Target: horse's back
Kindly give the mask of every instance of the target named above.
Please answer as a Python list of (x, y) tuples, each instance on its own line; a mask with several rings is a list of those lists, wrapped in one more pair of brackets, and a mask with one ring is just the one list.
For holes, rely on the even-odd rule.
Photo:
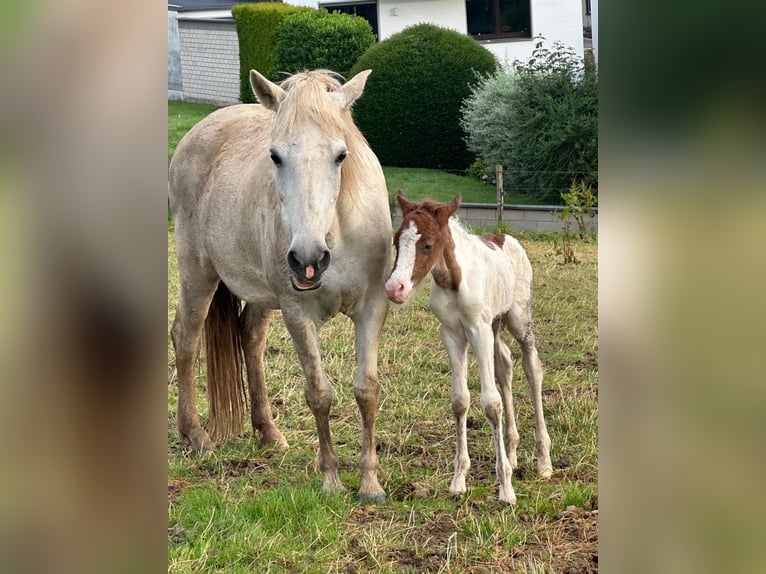
[(258, 104), (242, 104), (225, 107), (213, 112), (195, 125), (179, 142), (169, 168), (169, 192), (174, 218), (182, 209), (193, 210), (208, 187), (211, 175), (224, 162), (229, 161), (240, 156), (244, 159), (265, 144), (273, 114)]

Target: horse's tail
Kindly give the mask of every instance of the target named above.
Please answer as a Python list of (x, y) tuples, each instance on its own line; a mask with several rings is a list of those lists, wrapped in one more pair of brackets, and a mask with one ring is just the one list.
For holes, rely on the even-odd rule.
[(220, 282), (212, 300), (205, 323), (205, 335), (207, 370), (207, 387), (209, 411), (209, 432), (212, 440), (217, 443), (239, 432), (242, 428), (247, 408), (246, 388), (243, 376), (243, 359), (239, 319), (241, 308), (241, 300), (227, 289), (224, 283)]

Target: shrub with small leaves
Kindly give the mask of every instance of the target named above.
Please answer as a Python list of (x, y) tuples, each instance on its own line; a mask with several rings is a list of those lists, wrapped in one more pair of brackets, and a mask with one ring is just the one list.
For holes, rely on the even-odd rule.
[(550, 50), (543, 46), (542, 38), (538, 37), (538, 42), (531, 58), (525, 63), (515, 62), (511, 72), (503, 70), (482, 79), (462, 105), (462, 124), (467, 134), (466, 142), (470, 150), (487, 163), (504, 165), (506, 189), (532, 197), (542, 202), (556, 202), (572, 183), (581, 181), (590, 186), (597, 196), (598, 178), (598, 110), (597, 73), (595, 67), (587, 65), (569, 48), (555, 42)]
[(306, 69), (315, 69), (322, 68), (334, 71), (347, 78), (351, 68), (357, 60), (376, 40), (368, 21), (361, 17), (338, 12), (330, 13), (324, 9), (295, 13), (283, 19), (276, 33), (273, 51), (273, 70), (277, 73), (293, 73)]
[(353, 67), (351, 74), (370, 68), (373, 72), (367, 82), (364, 95), (355, 105), (354, 114), (360, 128), (383, 164), (391, 166), (465, 170), (475, 157), (467, 148), (460, 122), (460, 104), (470, 93), (471, 86), (477, 82), (477, 74), (494, 73), (497, 63), (493, 54), (466, 35), (430, 24), (419, 24), (410, 27), (369, 48)]

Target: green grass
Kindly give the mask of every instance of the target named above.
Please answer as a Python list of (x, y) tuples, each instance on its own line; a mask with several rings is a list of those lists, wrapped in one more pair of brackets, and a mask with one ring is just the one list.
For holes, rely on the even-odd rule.
[[(539, 351), (545, 366), (544, 401), (555, 469), (550, 481), (536, 477), (533, 420), (526, 381), (518, 361), (514, 368), (514, 395), (520, 435), (519, 465), (512, 478), (519, 502), (512, 508), (498, 503), (490, 429), (479, 407), (479, 383), (475, 359), (469, 365), (471, 404), (468, 444), (472, 465), (467, 481), (468, 491), (460, 500), (448, 496), (454, 453), (454, 429), (449, 401), (450, 379), (448, 359), (440, 341), (438, 322), (428, 309), (428, 284), (406, 306), (392, 306), (381, 340), (379, 364), (382, 391), (377, 423), (381, 483), (388, 495), (387, 505), (360, 505), (354, 498), (359, 485), (359, 416), (351, 385), (354, 363), (352, 322), (341, 315), (323, 326), (321, 333), (325, 371), (334, 383), (335, 401), (330, 418), (333, 439), (340, 461), (340, 475), (348, 492), (324, 495), (315, 461), (318, 442), (314, 422), (303, 396), (303, 375), (282, 319), (276, 314), (265, 355), (269, 391), (276, 423), (291, 444), (288, 452), (259, 448), (249, 427), (208, 456), (190, 455), (179, 444), (174, 421), (177, 402), (172, 345), (168, 337), (168, 521), (168, 572), (203, 572), (527, 572), (596, 571), (597, 515), (571, 516), (564, 512), (570, 504), (588, 510), (598, 487), (597, 244), (573, 242), (579, 265), (564, 265), (553, 235), (520, 235), (535, 270), (533, 309)], [(174, 235), (168, 232), (168, 327), (179, 294)], [(199, 410), (206, 420), (203, 360), (197, 372)], [(518, 345), (510, 345), (518, 359)]]
[[(419, 200), (429, 197), (438, 201), (448, 201), (455, 197), (458, 193), (462, 194), (462, 202), (494, 203), (496, 196), (495, 186), (483, 184), (476, 179), (457, 174), (430, 169), (383, 167), (390, 197), (394, 196), (400, 187), (410, 199)], [(216, 106), (175, 101), (168, 101), (168, 158), (171, 158), (179, 141), (190, 128), (211, 112), (215, 110)], [(505, 202), (509, 204), (530, 204), (535, 202), (524, 195), (506, 195)]]
[(210, 113), (218, 108), (217, 106), (205, 104), (199, 104), (184, 102), (173, 100), (168, 100), (168, 159), (170, 159), (175, 151), (176, 146), (182, 138), (193, 126)]

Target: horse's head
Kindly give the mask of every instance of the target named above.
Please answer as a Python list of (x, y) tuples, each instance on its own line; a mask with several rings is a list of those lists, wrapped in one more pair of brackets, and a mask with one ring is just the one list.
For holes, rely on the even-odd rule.
[(320, 288), (323, 274), (331, 263), (332, 254), (327, 240), (336, 217), (336, 204), (342, 189), (342, 174), (347, 168), (347, 156), (355, 152), (355, 143), (361, 136), (353, 123), (350, 110), (353, 103), (362, 93), (370, 70), (362, 71), (343, 85), (325, 71), (316, 71), (297, 74), (287, 79), (278, 86), (253, 70), (249, 73), (251, 85), (260, 103), (276, 113), (269, 152), (275, 173), (276, 189), (281, 206), (281, 217), (289, 233), (289, 247), (285, 255), (291, 271), (292, 287), (299, 292)]
[(461, 196), (456, 196), (450, 203), (438, 203), (428, 200), (421, 202), (409, 202), (400, 189), (396, 196), (402, 211), (402, 222), (394, 237), (394, 242), (397, 252), (395, 265), (385, 285), (388, 298), (394, 303), (404, 303), (412, 291), (443, 257), (445, 249), (453, 246), (448, 224), (450, 218), (459, 208)]

